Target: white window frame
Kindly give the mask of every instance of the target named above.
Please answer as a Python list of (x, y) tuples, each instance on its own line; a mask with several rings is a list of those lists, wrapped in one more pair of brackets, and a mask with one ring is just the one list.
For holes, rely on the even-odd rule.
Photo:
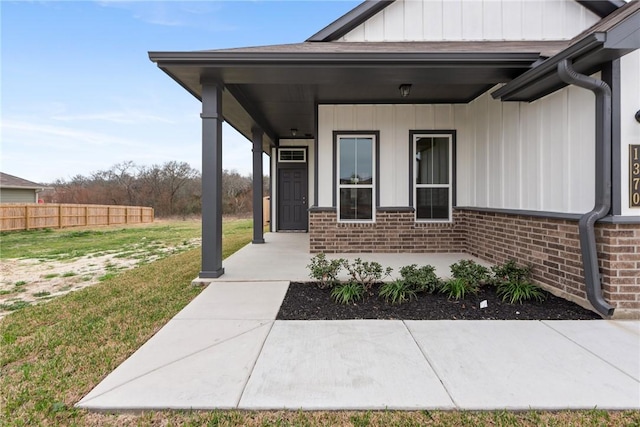
[[(377, 201), (376, 197), (377, 167), (377, 148), (376, 134), (352, 134), (346, 133), (336, 135), (336, 211), (337, 221), (343, 223), (374, 223), (376, 219), (376, 213)], [(349, 184), (340, 184), (340, 155), (341, 139), (352, 139), (355, 138), (372, 139), (372, 183), (363, 185)], [(342, 219), (340, 215), (340, 190), (344, 188), (351, 188), (360, 189), (371, 188), (372, 196), (372, 212), (371, 219)]]
[[(453, 135), (449, 133), (418, 133), (413, 133), (411, 163), (413, 168), (412, 172), (413, 180), (412, 184), (413, 188), (413, 204), (415, 221), (421, 223), (449, 223), (453, 222), (453, 150)], [(416, 158), (417, 152), (417, 141), (421, 138), (447, 138), (449, 142), (448, 147), (448, 184), (417, 184)], [(440, 219), (418, 218), (417, 197), (418, 188), (448, 188), (448, 219)]]
[[(281, 163), (305, 163), (307, 162), (306, 155), (306, 149), (304, 148), (279, 148), (278, 151), (278, 162)], [(286, 160), (288, 159), (283, 160), (280, 154), (284, 151), (293, 151), (302, 152), (303, 154), (303, 159), (301, 160)]]

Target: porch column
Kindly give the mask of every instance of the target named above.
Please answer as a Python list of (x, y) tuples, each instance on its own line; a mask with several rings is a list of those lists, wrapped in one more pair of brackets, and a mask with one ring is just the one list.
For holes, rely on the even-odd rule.
[(222, 266), (222, 125), (224, 120), (222, 114), (222, 95), (223, 87), (216, 83), (203, 83), (202, 88), (202, 221), (202, 254), (200, 278), (217, 278), (224, 274), (224, 270)]
[(265, 243), (263, 233), (263, 178), (262, 155), (263, 131), (259, 128), (252, 128), (253, 155), (253, 237), (252, 244), (260, 244)]

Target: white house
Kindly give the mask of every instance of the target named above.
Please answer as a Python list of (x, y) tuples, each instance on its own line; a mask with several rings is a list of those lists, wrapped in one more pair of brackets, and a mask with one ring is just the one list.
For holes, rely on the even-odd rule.
[[(221, 158), (222, 122), (226, 120), (254, 143), (254, 177), (262, 177), (261, 152), (268, 152), (272, 163), (272, 231), (301, 230), (310, 233), (310, 252), (466, 252), (496, 263), (511, 259), (534, 265), (534, 279), (548, 290), (608, 315), (640, 317), (640, 2), (613, 0), (368, 0), (300, 44), (192, 52), (150, 52), (151, 60), (203, 103), (203, 255), (201, 280), (223, 275), (221, 248)], [(262, 243), (261, 178), (254, 181), (254, 243)]]

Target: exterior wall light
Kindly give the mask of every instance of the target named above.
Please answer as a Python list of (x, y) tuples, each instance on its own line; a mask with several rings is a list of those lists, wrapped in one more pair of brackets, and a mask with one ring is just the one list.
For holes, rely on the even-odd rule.
[(296, 128), (291, 128), (290, 131), (291, 131), (291, 135), (294, 137), (298, 136), (297, 135), (298, 129)]
[(636, 121), (640, 123), (640, 110), (638, 110), (635, 115), (635, 117)]
[(399, 86), (399, 90), (401, 95), (401, 97), (405, 98), (409, 96), (410, 94), (411, 89), (412, 85), (410, 84), (403, 84)]

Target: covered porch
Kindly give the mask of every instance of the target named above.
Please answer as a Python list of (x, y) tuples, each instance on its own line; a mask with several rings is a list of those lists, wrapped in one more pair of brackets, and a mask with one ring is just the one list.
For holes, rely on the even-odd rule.
[[(310, 281), (308, 265), (313, 254), (309, 253), (309, 233), (265, 233), (264, 238), (266, 245), (249, 244), (237, 252), (231, 257), (225, 260), (225, 277), (214, 279), (196, 279), (193, 283), (207, 283), (219, 281), (234, 282), (283, 281), (301, 282)], [(352, 261), (358, 257), (365, 261), (374, 261), (379, 263), (384, 267), (393, 267), (392, 275), (385, 280), (393, 280), (399, 277), (399, 271), (401, 267), (413, 264), (420, 266), (428, 264), (434, 266), (439, 277), (450, 277), (450, 271), (449, 266), (463, 259), (470, 259), (486, 266), (490, 265), (485, 261), (465, 253), (338, 253), (326, 255), (331, 259), (342, 258)]]

